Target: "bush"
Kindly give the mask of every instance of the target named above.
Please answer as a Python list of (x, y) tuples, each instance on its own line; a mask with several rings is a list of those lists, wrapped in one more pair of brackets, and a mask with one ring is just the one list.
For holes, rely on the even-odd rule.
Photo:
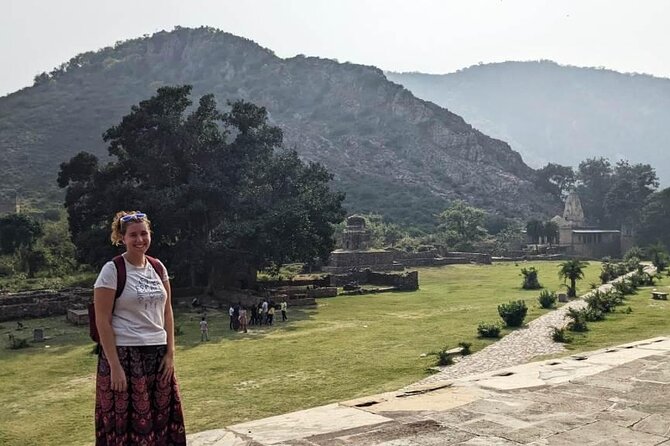
[(616, 292), (624, 296), (629, 295), (634, 293), (636, 289), (630, 281), (624, 279), (613, 283), (613, 286)]
[(16, 338), (14, 335), (10, 334), (8, 336), (8, 348), (13, 350), (26, 348), (30, 347), (30, 345), (27, 339), (23, 338)]
[(438, 358), (437, 365), (440, 366), (444, 366), (451, 365), (453, 364), (453, 360), (452, 355), (448, 353), (448, 350), (446, 346), (445, 348), (437, 352), (436, 354)]
[(566, 328), (570, 331), (577, 332), (584, 332), (589, 330), (586, 323), (586, 315), (584, 310), (577, 310), (572, 308), (568, 310), (567, 317), (573, 319), (567, 324)]
[(462, 348), (461, 355), (463, 356), (470, 355), (471, 353), (471, 345), (473, 344), (466, 342), (459, 342), (458, 345)]
[(588, 308), (584, 310), (582, 310), (584, 314), (584, 319), (589, 322), (594, 322), (601, 321), (605, 319), (605, 313), (600, 310), (593, 308)]
[(522, 325), (527, 313), (527, 307), (524, 301), (521, 300), (517, 301), (511, 301), (506, 304), (502, 304), (498, 306), (498, 313), (508, 327), (518, 327)]
[(603, 313), (609, 313), (613, 311), (616, 306), (622, 304), (623, 298), (620, 293), (611, 291), (607, 292), (594, 291), (587, 297), (585, 299), (589, 309)]
[(498, 324), (492, 323), (486, 323), (480, 322), (477, 328), (478, 336), (484, 338), (498, 338), (500, 334), (501, 328)]
[(543, 290), (538, 297), (538, 301), (541, 307), (546, 309), (553, 308), (556, 302), (557, 298), (556, 294), (547, 290)]
[(521, 274), (523, 275), (523, 279), (522, 288), (525, 289), (541, 289), (542, 287), (538, 279), (538, 271), (534, 266), (529, 268), (521, 268)]
[(560, 328), (554, 327), (552, 333), (552, 339), (554, 342), (563, 343), (568, 343), (572, 341), (572, 338), (567, 335), (565, 328)]

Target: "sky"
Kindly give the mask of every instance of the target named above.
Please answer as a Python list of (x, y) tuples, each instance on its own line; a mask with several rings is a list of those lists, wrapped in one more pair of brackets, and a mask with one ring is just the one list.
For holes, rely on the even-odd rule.
[(111, 46), (116, 42), (179, 26), (186, 27), (211, 26), (252, 40), (272, 50), (280, 57), (291, 57), (300, 54), (376, 66), (384, 70), (405, 72), (448, 73), (479, 63), (549, 59), (564, 65), (607, 68), (622, 72), (635, 72), (670, 78), (670, 1), (665, 0), (251, 0), (0, 0), (0, 96), (5, 95), (32, 84), (35, 75), (52, 69), (79, 53)]

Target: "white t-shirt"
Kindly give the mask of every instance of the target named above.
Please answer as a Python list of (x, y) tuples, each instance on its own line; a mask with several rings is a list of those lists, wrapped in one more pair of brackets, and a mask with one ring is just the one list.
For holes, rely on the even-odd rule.
[[(167, 292), (162, 282), (168, 280), (167, 270), (163, 264), (163, 278), (159, 277), (152, 265), (147, 261), (145, 267), (137, 267), (128, 262), (124, 257), (126, 268), (126, 282), (122, 293), (115, 303), (112, 319), (112, 326), (115, 336), (117, 346), (134, 346), (165, 345), (167, 341), (167, 334), (164, 328), (164, 314), (167, 297)], [(113, 261), (109, 261), (103, 266), (93, 288), (106, 288), (116, 290), (117, 282), (117, 271)]]

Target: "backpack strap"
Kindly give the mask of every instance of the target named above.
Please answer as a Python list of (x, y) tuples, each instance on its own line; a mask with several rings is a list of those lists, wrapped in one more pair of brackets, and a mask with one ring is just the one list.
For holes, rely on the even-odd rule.
[(157, 259), (153, 257), (146, 255), (144, 256), (147, 260), (152, 266), (157, 273), (161, 282), (163, 281), (164, 269), (160, 261)]
[(112, 259), (117, 271), (117, 285), (115, 295), (115, 299), (119, 298), (122, 293), (126, 283), (126, 268), (125, 261), (122, 255), (118, 255)]

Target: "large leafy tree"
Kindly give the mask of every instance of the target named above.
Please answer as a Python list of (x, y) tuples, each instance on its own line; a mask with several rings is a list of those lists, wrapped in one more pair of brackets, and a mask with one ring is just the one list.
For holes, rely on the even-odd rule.
[(294, 151), (282, 149), (282, 131), (268, 124), (266, 109), (243, 101), (229, 103), (230, 111), (221, 113), (212, 95), (204, 95), (189, 114), (191, 86), (161, 87), (155, 96), (134, 106), (118, 125), (107, 130), (103, 135), (114, 161), (102, 166), (92, 154), (81, 153), (62, 165), (58, 180), (60, 187), (66, 187), (66, 204), (71, 232), (81, 260), (98, 265), (113, 253), (107, 240), (110, 217), (119, 209), (140, 209), (150, 214), (156, 235), (152, 250), (170, 261), (171, 269), (177, 271), (178, 283), (203, 284), (209, 281), (212, 259), (231, 259), (243, 257), (259, 268), (270, 262), (309, 260), (317, 256), (325, 258), (332, 247), (332, 225), (343, 218), (343, 194), (330, 192), (328, 184), (332, 177), (321, 164), (304, 164)]
[(561, 200), (565, 199), (568, 193), (573, 187), (576, 181), (574, 169), (569, 166), (564, 166), (554, 163), (548, 163), (547, 165), (537, 171), (539, 185), (556, 197)]
[(13, 254), (22, 249), (30, 251), (43, 233), (43, 228), (40, 222), (24, 214), (10, 214), (0, 218), (0, 254)]
[(539, 238), (544, 235), (544, 224), (540, 220), (536, 219), (530, 219), (526, 224), (526, 230), (527, 234), (531, 239), (533, 243), (539, 243)]
[(438, 229), (449, 246), (459, 250), (468, 250), (472, 249), (473, 243), (479, 241), (486, 235), (486, 231), (483, 226), (486, 213), (481, 209), (470, 206), (465, 202), (461, 200), (456, 200), (438, 216), (440, 222)]
[(667, 249), (670, 249), (670, 232), (668, 229), (668, 222), (670, 222), (670, 188), (667, 188), (650, 196), (641, 211), (640, 225), (637, 231), (636, 238), (640, 245), (646, 245), (660, 243)]
[(571, 259), (560, 264), (558, 273), (559, 277), (570, 281), (570, 284), (568, 288), (568, 297), (576, 297), (576, 281), (584, 278), (584, 268), (588, 267), (588, 262), (581, 261), (577, 259)]

